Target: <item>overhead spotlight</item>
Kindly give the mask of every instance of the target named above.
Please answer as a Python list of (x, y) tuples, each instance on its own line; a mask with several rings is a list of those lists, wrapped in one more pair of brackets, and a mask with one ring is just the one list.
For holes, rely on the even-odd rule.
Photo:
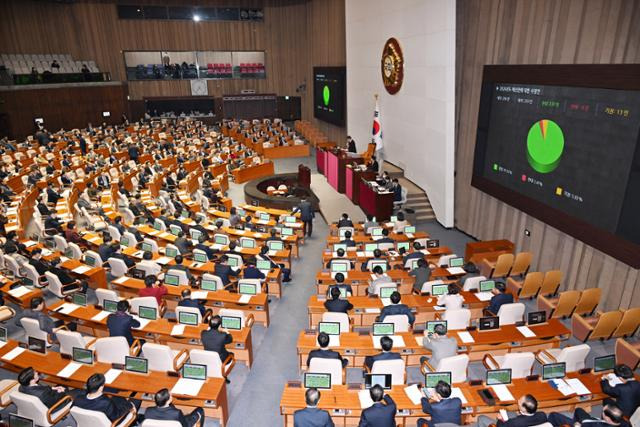
[(199, 15), (195, 14), (193, 16), (193, 21), (195, 22), (199, 22), (201, 18), (200, 17)]

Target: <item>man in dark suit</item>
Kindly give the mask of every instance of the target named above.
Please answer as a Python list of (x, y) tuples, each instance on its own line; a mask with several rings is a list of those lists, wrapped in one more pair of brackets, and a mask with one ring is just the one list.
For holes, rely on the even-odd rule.
[(137, 146), (133, 144), (130, 144), (128, 148), (128, 153), (130, 160), (132, 160), (135, 162), (137, 162), (139, 155), (139, 151)]
[(640, 383), (634, 379), (633, 372), (629, 366), (622, 364), (617, 364), (614, 369), (615, 375), (621, 379), (622, 383), (615, 386), (611, 386), (606, 378), (602, 377), (601, 384), (602, 391), (616, 400), (608, 398), (604, 400), (603, 404), (616, 403), (618, 407), (622, 410), (625, 416), (631, 417), (640, 405)]
[[(49, 266), (41, 260), (42, 256), (42, 250), (39, 248), (35, 248), (31, 253), (31, 258), (28, 262), (35, 268), (39, 275), (43, 276), (45, 272), (49, 270)], [(38, 284), (33, 284), (36, 285)]]
[(54, 230), (59, 234), (63, 234), (62, 225), (58, 219), (56, 214), (52, 213), (49, 217), (45, 219), (44, 224), (45, 231), (46, 230)]
[(49, 186), (46, 191), (47, 191), (47, 199), (48, 203), (53, 204), (55, 205), (61, 197), (54, 189), (53, 187)]
[(201, 225), (202, 219), (202, 217), (198, 216), (196, 216), (194, 220), (196, 224), (192, 226), (191, 225), (191, 229), (194, 229), (198, 231), (205, 237), (205, 241), (207, 240), (209, 236), (208, 231), (206, 228)]
[(88, 410), (100, 412), (106, 415), (111, 422), (118, 420), (133, 409), (137, 409), (140, 405), (140, 401), (133, 402), (118, 396), (107, 396), (103, 394), (105, 382), (105, 378), (103, 374), (99, 373), (95, 373), (89, 377), (86, 383), (86, 393), (82, 393), (74, 399), (74, 406)]
[(343, 213), (341, 219), (339, 220), (337, 224), (338, 228), (345, 227), (353, 227), (353, 223), (351, 219), (349, 217), (347, 213)]
[(177, 238), (174, 242), (174, 245), (177, 247), (181, 254), (187, 254), (191, 252), (192, 248), (192, 242), (185, 237), (185, 235), (184, 231), (180, 231), (177, 236)]
[(391, 351), (393, 347), (393, 340), (387, 336), (383, 336), (380, 340), (382, 351), (383, 352), (376, 355), (370, 356), (366, 356), (364, 363), (370, 372), (374, 363), (379, 360), (394, 360), (402, 358), (400, 354)]
[(244, 270), (243, 277), (246, 279), (257, 279), (264, 280), (266, 277), (263, 272), (256, 268), (256, 261), (254, 258), (250, 258), (245, 262), (246, 267)]
[(419, 259), (424, 258), (425, 254), (421, 252), (423, 248), (420, 242), (416, 241), (415, 241), (413, 245), (414, 250), (415, 251), (403, 256), (403, 266), (411, 259)]
[(442, 423), (450, 423), (458, 425), (462, 425), (461, 420), (461, 412), (462, 402), (458, 397), (450, 398), (451, 392), (451, 386), (447, 383), (443, 381), (439, 381), (435, 388), (435, 395), (429, 396), (434, 402), (430, 402), (429, 398), (425, 397), (421, 398), (422, 409), (425, 414), (430, 414), (432, 418), (428, 420), (420, 418), (417, 423), (418, 427), (428, 426), (433, 427), (437, 424)]
[(333, 312), (346, 313), (350, 310), (353, 309), (353, 305), (346, 299), (340, 299), (341, 293), (339, 286), (333, 286), (330, 290), (331, 299), (324, 302), (324, 305), (328, 312)]
[(154, 399), (157, 406), (147, 408), (144, 415), (144, 419), (158, 420), (178, 421), (182, 427), (193, 427), (197, 425), (203, 427), (205, 417), (203, 408), (197, 408), (187, 415), (184, 415), (181, 410), (172, 405), (172, 397), (168, 389), (164, 388), (155, 394)]
[(44, 216), (47, 216), (51, 214), (51, 212), (47, 205), (46, 204), (43, 198), (42, 198), (38, 201), (37, 208), (38, 209), (40, 214)]
[[(549, 414), (548, 421), (555, 427), (559, 427), (564, 425), (596, 427), (606, 427), (621, 426), (626, 427), (630, 425), (624, 418), (623, 410), (615, 403), (611, 402), (602, 406), (602, 418), (599, 419), (592, 416), (582, 408), (576, 408), (573, 418), (571, 418), (559, 413), (553, 412)], [(502, 427), (501, 423), (497, 423), (498, 427)], [(533, 423), (527, 425), (534, 425), (540, 423)], [(519, 424), (517, 427), (521, 427)]]
[(299, 205), (292, 210), (292, 215), (300, 211), (300, 218), (303, 223), (303, 234), (309, 237), (313, 236), (312, 235), (313, 227), (313, 221), (315, 214), (313, 207), (310, 202), (305, 199), (307, 198), (303, 196)]
[(406, 305), (400, 303), (401, 299), (401, 296), (399, 292), (395, 291), (390, 295), (391, 304), (383, 308), (378, 318), (378, 322), (384, 322), (385, 316), (396, 315), (406, 315), (408, 319), (409, 323), (412, 327), (415, 320), (415, 317), (410, 308)]
[(341, 248), (340, 248), (335, 252), (335, 256), (326, 263), (326, 267), (327, 269), (331, 269), (331, 265), (334, 260), (341, 261), (339, 262), (343, 263), (348, 260), (349, 264), (349, 268), (352, 269), (355, 267), (354, 263), (345, 258), (345, 250)]
[(191, 291), (188, 289), (183, 289), (181, 292), (181, 299), (178, 303), (178, 306), (185, 307), (190, 307), (199, 309), (202, 316), (204, 316), (206, 311), (204, 304), (201, 300), (195, 300), (191, 298)]
[(225, 363), (229, 356), (233, 354), (227, 351), (225, 345), (232, 343), (233, 339), (231, 335), (225, 332), (220, 332), (219, 329), (222, 323), (222, 318), (218, 315), (214, 315), (209, 321), (209, 329), (201, 331), (201, 341), (205, 350), (218, 353), (223, 364)]
[(328, 348), (330, 341), (329, 335), (323, 332), (320, 332), (317, 338), (318, 345), (320, 346), (320, 349), (311, 350), (307, 359), (307, 367), (309, 367), (311, 359), (316, 357), (320, 358), (331, 359), (337, 359), (341, 361), (343, 368), (345, 368), (348, 364), (348, 360), (343, 358), (339, 353), (333, 350), (329, 350)]
[(394, 195), (394, 202), (400, 202), (402, 199), (402, 188), (400, 184), (399, 183), (397, 178), (392, 179), (392, 188)]
[(291, 282), (291, 272), (290, 268), (284, 267), (284, 264), (277, 264), (270, 258), (268, 253), (269, 249), (267, 245), (263, 245), (260, 249), (260, 254), (255, 258), (258, 260), (262, 260), (269, 261), (272, 268), (280, 268), (283, 276), (282, 281), (284, 283)]
[(372, 258), (366, 261), (368, 262), (363, 262), (361, 267), (361, 271), (369, 271), (369, 266), (374, 263), (372, 261), (376, 261), (380, 262), (377, 264), (384, 262), (386, 266), (386, 270), (385, 271), (389, 269), (389, 264), (386, 258), (382, 256), (382, 251), (379, 249), (375, 249), (373, 252), (373, 258)]
[(111, 258), (115, 258), (124, 261), (127, 268), (131, 268), (135, 265), (135, 261), (129, 257), (121, 253), (121, 247), (119, 243), (114, 241), (111, 245), (111, 252), (112, 250)]
[(344, 239), (339, 242), (340, 244), (344, 244), (348, 247), (354, 247), (356, 246), (356, 242), (355, 241), (351, 239), (352, 235), (353, 234), (349, 231), (346, 231), (344, 234)]
[(506, 285), (502, 282), (496, 282), (493, 290), (494, 296), (491, 298), (490, 303), (486, 310), (493, 315), (497, 315), (500, 308), (503, 304), (513, 303), (513, 297), (510, 293), (506, 293)]
[(395, 403), (389, 395), (385, 395), (384, 390), (381, 386), (376, 384), (376, 385), (369, 389), (370, 396), (374, 403), (372, 406), (362, 411), (360, 421), (358, 427), (396, 427), (395, 416), (397, 408)]
[(213, 259), (215, 255), (215, 251), (210, 247), (204, 244), (206, 240), (206, 234), (205, 236), (204, 234), (199, 236), (198, 240), (198, 244), (194, 246), (194, 250), (197, 249), (203, 251), (206, 255), (208, 260), (212, 260)]
[(59, 386), (53, 387), (38, 384), (40, 377), (37, 371), (35, 371), (31, 366), (22, 370), (18, 376), (19, 388), (20, 392), (37, 397), (47, 408), (51, 408), (55, 404), (67, 395), (65, 387)]
[(110, 314), (107, 318), (107, 325), (109, 332), (109, 336), (124, 336), (130, 345), (133, 343), (132, 328), (139, 327), (140, 325), (139, 321), (135, 319), (128, 313), (130, 307), (127, 300), (122, 300), (117, 302), (117, 312)]
[(175, 265), (173, 265), (169, 266), (169, 270), (177, 270), (184, 271), (186, 274), (188, 279), (191, 279), (192, 275), (188, 267), (184, 266), (183, 263), (184, 259), (182, 255), (176, 255), (174, 258)]
[(395, 241), (389, 237), (389, 230), (385, 228), (382, 231), (382, 238), (377, 240), (376, 243), (395, 243)]
[(345, 277), (342, 273), (336, 273), (334, 277), (334, 279), (336, 283), (334, 285), (330, 285), (327, 292), (327, 295), (330, 296), (332, 295), (331, 292), (333, 288), (344, 289), (348, 296), (349, 295), (353, 295), (353, 291), (351, 285), (347, 284), (344, 283)]
[(240, 270), (234, 271), (228, 264), (228, 259), (227, 255), (223, 255), (219, 258), (219, 262), (215, 264), (214, 275), (220, 277), (224, 286), (227, 286), (230, 282), (230, 276), (238, 276)]
[(122, 217), (119, 215), (115, 217), (113, 221), (113, 226), (119, 231), (121, 235), (125, 233), (126, 232), (126, 228), (122, 223)]
[[(497, 427), (529, 427), (545, 423), (547, 420), (547, 416), (545, 412), (537, 412), (538, 402), (532, 395), (526, 394), (518, 399), (518, 408), (519, 414), (504, 421), (500, 415), (495, 423)], [(495, 422), (491, 418), (482, 415), (478, 418), (477, 423), (478, 427), (487, 427)], [(573, 421), (568, 423), (573, 425)], [(585, 411), (580, 408), (580, 410)]]
[(102, 261), (102, 262), (106, 262), (113, 254), (113, 251), (111, 245), (112, 237), (108, 234), (104, 234), (103, 237), (103, 242), (98, 248), (98, 254), (99, 254)]
[(357, 151), (355, 142), (351, 136), (347, 136), (347, 146), (348, 152), (352, 153), (356, 153)]
[(320, 392), (314, 388), (308, 388), (305, 393), (305, 399), (307, 407), (303, 409), (294, 412), (294, 427), (335, 427), (331, 417), (327, 411), (318, 409), (317, 405), (320, 398)]

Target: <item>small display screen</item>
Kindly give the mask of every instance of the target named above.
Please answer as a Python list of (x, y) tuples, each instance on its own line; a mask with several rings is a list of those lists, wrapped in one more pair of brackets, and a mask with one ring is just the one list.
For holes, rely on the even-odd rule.
[(244, 295), (256, 295), (256, 285), (254, 284), (244, 283), (240, 283), (239, 286), (238, 293)]
[(208, 260), (207, 255), (203, 253), (195, 252), (194, 255), (194, 261), (200, 263), (206, 263)]
[(425, 373), (425, 386), (428, 388), (435, 388), (438, 382), (442, 381), (450, 385), (451, 385), (451, 372), (433, 372), (429, 373)]
[(447, 321), (445, 320), (441, 320), (439, 321), (427, 321), (426, 324), (426, 328), (427, 332), (433, 334), (435, 331), (435, 327), (438, 325), (443, 325), (445, 329), (445, 333), (447, 330)]
[(330, 389), (331, 387), (331, 374), (326, 373), (304, 373), (304, 384), (305, 388)]
[(527, 318), (528, 322), (526, 322), (530, 325), (540, 324), (546, 322), (546, 312), (544, 311), (535, 311), (537, 312), (532, 312), (528, 313)]
[(563, 361), (562, 363), (558, 363), (546, 364), (542, 366), (542, 374), (543, 380), (547, 380), (560, 378), (564, 378), (566, 371), (566, 365)]
[(320, 333), (323, 332), (329, 335), (340, 335), (340, 323), (338, 322), (319, 322), (318, 326), (318, 330)]
[(492, 385), (511, 384), (511, 376), (512, 374), (511, 369), (501, 369), (497, 370), (488, 370), (486, 376), (486, 385)]
[(453, 258), (449, 259), (449, 267), (462, 267), (464, 264), (464, 258), (460, 257), (458, 258)]
[(393, 293), (397, 291), (396, 287), (383, 287), (379, 288), (379, 294), (380, 298), (390, 298)]
[(167, 257), (174, 258), (177, 256), (178, 252), (179, 251), (175, 248), (171, 248), (167, 247), (165, 250), (165, 254)]
[(116, 301), (108, 300), (104, 299), (106, 300), (103, 300), (103, 307), (105, 311), (112, 312), (112, 313), (117, 311), (117, 303)]
[(194, 326), (198, 324), (198, 315), (194, 313), (184, 312), (183, 313), (182, 311), (178, 313), (178, 322), (181, 324)]
[(385, 390), (391, 389), (392, 375), (390, 374), (365, 374), (365, 389), (369, 389), (377, 385), (381, 386)]
[(393, 335), (394, 333), (394, 323), (374, 323), (373, 326), (373, 335), (376, 336), (384, 336)]
[(157, 313), (156, 308), (152, 307), (140, 306), (138, 309), (138, 314), (140, 318), (152, 320), (156, 320), (157, 316)]
[(495, 281), (493, 280), (485, 280), (479, 282), (479, 291), (482, 292), (487, 292), (492, 291), (495, 287)]
[(129, 356), (125, 356), (125, 370), (127, 371), (139, 373), (148, 373), (148, 360), (144, 358), (135, 357)]
[(216, 291), (217, 289), (217, 285), (216, 281), (203, 279), (201, 283), (201, 288), (202, 290), (211, 291)]
[(613, 370), (616, 362), (615, 355), (607, 355), (609, 356), (596, 357), (594, 360), (594, 372), (599, 372), (609, 370)]
[(221, 324), (223, 328), (225, 328), (229, 330), (240, 330), (241, 328), (241, 319), (240, 317), (230, 316), (222, 316), (221, 318), (222, 324)]
[(168, 285), (174, 286), (178, 286), (179, 284), (179, 277), (175, 275), (170, 274), (166, 274), (165, 277), (165, 283)]
[(72, 297), (72, 303), (81, 306), (86, 306), (87, 302), (87, 295), (83, 293), (74, 293)]
[(496, 315), (495, 317), (484, 317), (480, 318), (479, 323), (479, 330), (483, 331), (490, 330), (498, 329), (499, 327), (499, 319)]
[(72, 352), (72, 358), (74, 362), (86, 364), (93, 364), (93, 351), (86, 349), (75, 347), (73, 347)]
[(438, 285), (432, 285), (432, 292), (431, 292), (433, 296), (438, 296), (448, 294), (448, 285), (446, 284), (440, 284)]
[(207, 372), (206, 365), (199, 364), (185, 363), (182, 368), (182, 377), (184, 378), (204, 381), (207, 377)]

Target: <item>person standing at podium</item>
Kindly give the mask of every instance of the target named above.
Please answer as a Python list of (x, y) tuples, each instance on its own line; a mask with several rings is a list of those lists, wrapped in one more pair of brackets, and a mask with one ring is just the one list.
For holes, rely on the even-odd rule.
[(347, 146), (348, 152), (352, 153), (356, 153), (357, 151), (355, 142), (351, 136), (347, 136)]

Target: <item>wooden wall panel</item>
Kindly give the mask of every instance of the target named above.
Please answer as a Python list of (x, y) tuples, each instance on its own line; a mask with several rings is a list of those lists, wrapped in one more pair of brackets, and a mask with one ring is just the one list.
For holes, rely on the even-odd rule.
[[(564, 273), (563, 289), (580, 289), (597, 286), (603, 289), (602, 310), (640, 306), (640, 275), (638, 271), (470, 186), (483, 64), (615, 63), (640, 63), (640, 0), (458, 0), (457, 10), (456, 129), (456, 168), (455, 223), (458, 228), (480, 239), (508, 238), (515, 242), (519, 250), (531, 250), (534, 254), (533, 270), (561, 269)], [(532, 231), (531, 237), (524, 236), (524, 227)]]

